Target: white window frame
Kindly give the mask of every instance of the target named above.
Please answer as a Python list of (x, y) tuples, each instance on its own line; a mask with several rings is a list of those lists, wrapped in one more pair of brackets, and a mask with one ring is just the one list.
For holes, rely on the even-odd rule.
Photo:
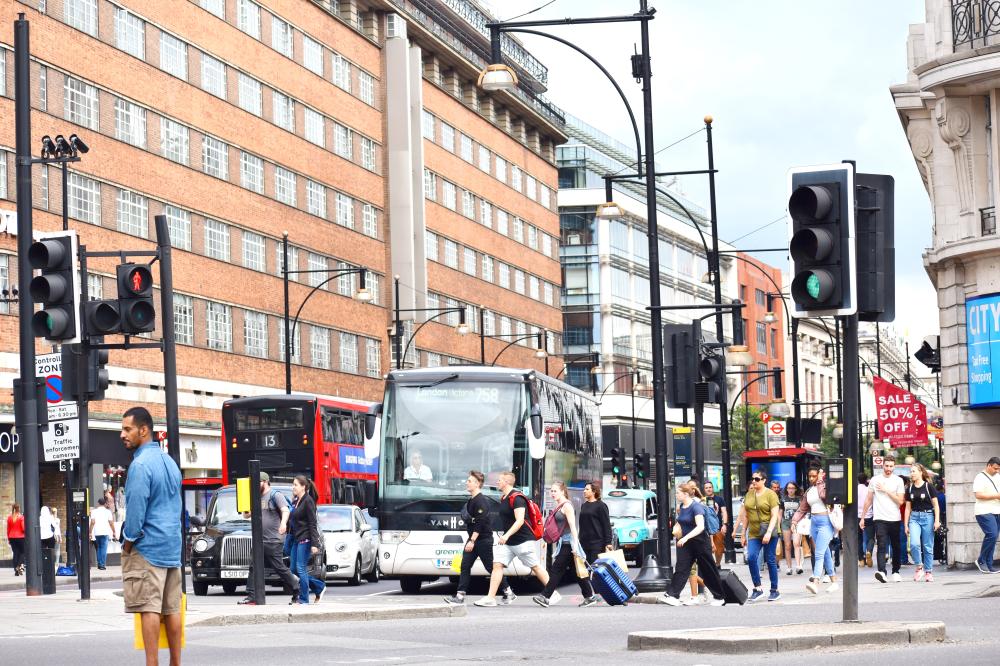
[(242, 230), (242, 252), (243, 266), (249, 269), (263, 272), (266, 271), (266, 242), (264, 236), (247, 230)]
[(266, 314), (247, 310), (244, 313), (244, 351), (245, 355), (257, 358), (268, 358), (268, 323)]
[(297, 205), (297, 178), (295, 173), (279, 166), (275, 166), (274, 173), (275, 198), (279, 201), (293, 207)]
[(304, 67), (316, 74), (322, 77), (324, 76), (324, 52), (322, 44), (314, 40), (307, 35), (303, 35), (302, 59)]
[(340, 371), (349, 373), (358, 374), (358, 336), (354, 334), (344, 332), (340, 332), (339, 337), (339, 349)]
[(490, 173), (491, 169), (491, 151), (485, 146), (480, 144), (478, 147), (478, 168), (486, 173)]
[(330, 328), (313, 325), (310, 328), (310, 360), (313, 367), (324, 369), (330, 369), (331, 365), (330, 350)]
[(160, 69), (185, 81), (188, 81), (188, 58), (187, 43), (161, 30), (160, 37)]
[(334, 153), (348, 160), (353, 160), (353, 130), (339, 123), (334, 123), (334, 130), (335, 144)]
[(271, 38), (272, 46), (275, 50), (289, 58), (294, 58), (294, 32), (292, 26), (287, 22), (277, 17), (272, 15)]
[(374, 205), (367, 203), (362, 203), (362, 233), (367, 236), (374, 238), (379, 238), (378, 227), (377, 210)]
[(238, 79), (238, 106), (242, 109), (259, 117), (262, 117), (262, 87), (261, 82), (251, 77), (244, 73), (240, 72)]
[(272, 102), (273, 120), (274, 124), (287, 130), (293, 132), (295, 131), (295, 117), (294, 100), (280, 92), (276, 90), (272, 90)]
[(476, 253), (474, 249), (467, 247), (463, 248), (463, 272), (472, 276), (476, 276), (477, 266)]
[(203, 135), (202, 156), (202, 169), (204, 173), (208, 174), (224, 180), (228, 180), (229, 171), (228, 158), (228, 145), (221, 140), (207, 135)]
[(92, 36), (97, 38), (98, 32), (98, 13), (97, 0), (64, 0), (63, 7), (64, 15), (64, 19), (67, 24)]
[(97, 88), (71, 76), (66, 76), (64, 86), (64, 115), (66, 120), (93, 130), (99, 130), (99, 97)]
[(117, 194), (116, 201), (116, 221), (118, 231), (142, 238), (148, 238), (148, 202), (145, 196), (125, 189), (120, 189)]
[(223, 20), (225, 20), (225, 0), (199, 0), (199, 4), (202, 8)]
[(261, 14), (260, 7), (255, 3), (249, 0), (236, 0), (237, 26), (240, 30), (253, 37), (259, 40), (261, 33)]
[(482, 254), (482, 259), (481, 276), (483, 280), (492, 283), (494, 278), (494, 258), (486, 254)]
[(450, 181), (442, 179), (442, 205), (455, 212), (457, 205), (457, 192), (455, 184)]
[(173, 297), (174, 321), (174, 327), (175, 343), (179, 344), (194, 345), (194, 322), (193, 301), (192, 297), (174, 292)]
[(146, 109), (140, 106), (119, 98), (115, 100), (115, 124), (116, 138), (137, 147), (145, 149), (147, 145), (146, 130)]
[(371, 106), (375, 106), (375, 79), (371, 74), (360, 69), (358, 74), (359, 90), (358, 94), (360, 99), (367, 104)]
[(68, 204), (68, 217), (100, 226), (101, 220), (101, 195), (99, 182), (75, 173), (69, 173), (67, 186)]
[(424, 177), (423, 181), (424, 187), (424, 197), (432, 201), (437, 201), (437, 175), (433, 172), (425, 168), (424, 171)]
[(204, 219), (204, 237), (205, 244), (204, 248), (205, 256), (228, 262), (231, 256), (231, 237), (229, 225), (222, 222), (210, 219)]
[(340, 225), (351, 229), (355, 229), (354, 200), (348, 195), (337, 191), (336, 198), (336, 223)]
[(365, 338), (366, 356), (366, 372), (367, 376), (376, 378), (381, 377), (381, 341), (369, 338)]
[(450, 152), (455, 153), (455, 135), (456, 131), (454, 127), (449, 124), (442, 121), (440, 124), (441, 132), (441, 139), (439, 145)]
[(232, 319), (230, 306), (224, 304), (206, 301), (206, 346), (210, 349), (232, 352)]
[(434, 232), (427, 231), (425, 234), (425, 251), (426, 259), (434, 261), (439, 261), (439, 237)]
[(333, 83), (347, 92), (351, 92), (351, 62), (335, 51), (332, 55), (333, 67)]
[(475, 197), (472, 192), (463, 189), (462, 194), (462, 214), (469, 219), (475, 219)]
[(161, 152), (162, 156), (172, 161), (185, 165), (189, 164), (190, 157), (189, 144), (189, 127), (167, 118), (161, 116)]
[(303, 135), (306, 140), (321, 147), (325, 147), (325, 117), (320, 113), (308, 107), (303, 107)]
[(145, 22), (139, 17), (123, 8), (115, 7), (114, 23), (115, 29), (115, 44), (117, 48), (141, 60), (145, 60)]
[(220, 60), (214, 58), (202, 52), (201, 57), (201, 72), (200, 85), (203, 90), (220, 98), (226, 99), (228, 94), (227, 85), (226, 65)]
[(446, 266), (457, 270), (459, 266), (458, 255), (458, 245), (455, 241), (445, 238), (444, 241), (444, 262)]
[(191, 250), (192, 236), (191, 215), (189, 211), (180, 208), (172, 205), (166, 205), (164, 208), (164, 214), (167, 218), (168, 232), (170, 238), (171, 246), (178, 249)]
[(327, 218), (326, 187), (320, 183), (306, 179), (307, 211), (311, 214), (326, 220)]
[(376, 144), (374, 140), (363, 135), (360, 140), (361, 154), (361, 166), (366, 169), (374, 171), (376, 168)]
[(264, 189), (264, 172), (263, 159), (241, 150), (240, 165), (241, 181), (241, 186), (246, 189), (259, 193), (263, 193)]

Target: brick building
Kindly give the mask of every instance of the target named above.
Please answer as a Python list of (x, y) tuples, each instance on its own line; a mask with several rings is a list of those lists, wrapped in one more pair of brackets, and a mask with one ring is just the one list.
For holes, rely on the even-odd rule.
[[(743, 320), (746, 344), (754, 362), (747, 370), (768, 371), (782, 366), (783, 372), (782, 395), (787, 398), (789, 394), (785, 389), (791, 383), (790, 368), (783, 367), (785, 340), (787, 336), (786, 328), (788, 324), (777, 285), (782, 285), (781, 270), (745, 253), (740, 252), (736, 262), (739, 299), (747, 305), (743, 310)], [(773, 379), (769, 377), (756, 382), (746, 390), (741, 401), (751, 404), (767, 406), (776, 396)], [(754, 380), (759, 374), (747, 375), (746, 381)], [(772, 297), (769, 310), (769, 293)], [(746, 382), (739, 382), (738, 389)], [(767, 316), (769, 312), (774, 316)]]
[[(485, 341), (487, 364), (508, 342), (519, 338), (498, 363), (541, 368), (531, 333), (543, 333), (550, 352), (561, 346), (555, 145), (564, 140), (561, 113), (535, 95), (544, 88), (546, 70), (513, 40), (505, 47), (524, 77), (521, 90), (487, 94), (474, 85), (489, 47), (482, 11), (465, 0), (403, 2), (200, 0), (167, 3), (99, 0), (21, 0), (0, 6), (0, 119), (0, 207), (9, 217), (15, 197), (13, 22), (21, 11), (31, 23), (32, 136), (79, 133), (91, 150), (68, 170), (68, 218), (89, 250), (154, 249), (154, 215), (167, 215), (173, 248), (181, 449), (197, 448), (199, 456), (181, 456), (186, 477), (213, 476), (219, 466), (219, 408), (230, 397), (281, 392), (284, 385), (282, 238), (288, 235), (290, 271), (366, 267), (372, 302), (356, 301), (357, 275), (332, 278), (320, 272), (292, 276), (290, 300), (292, 315), (315, 287), (321, 287), (303, 308), (291, 342), (294, 390), (378, 401), (391, 359), (393, 276), (399, 276), (400, 308), (465, 308), (473, 331), (505, 338)], [(128, 464), (117, 435), (118, 415), (131, 403), (149, 404), (155, 418), (164, 416), (162, 357), (153, 351), (112, 352), (107, 400), (92, 405), (93, 489), (119, 482), (113, 466)], [(409, 365), (479, 362), (478, 336), (456, 337), (457, 313), (437, 318), (409, 339), (421, 319), (404, 313), (403, 341)], [(13, 428), (12, 379), (18, 374), (16, 306), (0, 304), (0, 431)], [(58, 230), (63, 206), (61, 172), (38, 165), (33, 170), (34, 229)], [(87, 281), (91, 297), (115, 297), (114, 260), (93, 260)], [(16, 237), (0, 233), (0, 290), (17, 281)], [(44, 493), (61, 479), (46, 465)]]

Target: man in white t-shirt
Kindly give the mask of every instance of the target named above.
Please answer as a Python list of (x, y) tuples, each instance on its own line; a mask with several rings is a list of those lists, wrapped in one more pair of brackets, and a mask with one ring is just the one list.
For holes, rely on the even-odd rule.
[(984, 533), (980, 554), (976, 563), (978, 569), (984, 573), (1000, 573), (1000, 569), (994, 567), (995, 548), (1000, 532), (1000, 457), (995, 456), (990, 458), (984, 471), (977, 474), (973, 482), (973, 491), (975, 499), (974, 511), (976, 519)]
[(873, 510), (864, 511), (869, 493), (868, 483), (869, 479), (867, 474), (861, 473), (859, 479), (856, 500), (859, 517), (859, 568), (873, 566), (872, 558), (875, 542), (873, 515)]
[(106, 507), (107, 501), (105, 497), (101, 497), (98, 501), (98, 507), (91, 510), (90, 519), (90, 530), (91, 540), (95, 543), (97, 566), (98, 570), (106, 570), (108, 541), (115, 536), (114, 517), (111, 511)]
[(404, 469), (403, 476), (404, 480), (412, 480), (429, 482), (433, 480), (432, 470), (428, 466), (423, 464), (421, 452), (413, 452), (410, 459), (410, 465)]
[[(890, 457), (884, 457), (882, 474), (873, 478), (869, 484), (869, 493), (865, 502), (864, 515), (868, 515), (869, 508), (873, 508), (873, 514), (877, 547), (877, 568), (875, 579), (883, 583), (887, 582), (886, 571), (887, 552), (891, 549), (892, 559), (892, 577), (894, 582), (901, 582), (900, 572), (901, 558), (899, 543), (899, 534), (901, 519), (900, 507), (904, 500), (904, 484), (902, 478), (894, 475), (895, 460)], [(860, 524), (861, 530), (865, 527), (866, 519), (862, 518)]]

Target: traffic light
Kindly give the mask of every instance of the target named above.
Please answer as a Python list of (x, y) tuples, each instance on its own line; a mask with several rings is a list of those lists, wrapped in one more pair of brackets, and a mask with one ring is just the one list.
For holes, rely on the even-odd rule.
[(789, 252), (792, 259), (792, 315), (799, 318), (829, 315), (849, 315), (857, 312), (856, 283), (855, 192), (853, 166), (848, 164), (793, 168), (789, 173), (789, 188), (788, 209), (790, 228)]
[(620, 486), (627, 479), (626, 468), (626, 458), (624, 449), (620, 447), (616, 447), (611, 450), (612, 466), (612, 476), (618, 480)]
[(725, 397), (726, 367), (724, 357), (719, 349), (718, 353), (714, 351), (705, 354), (699, 361), (698, 369), (701, 380), (707, 384), (707, 396), (706, 403), (718, 403)]
[(687, 324), (669, 324), (664, 327), (664, 345), (666, 357), (664, 363), (666, 378), (666, 397), (667, 405), (672, 408), (689, 408), (694, 406), (695, 402), (694, 386), (697, 372), (697, 356), (695, 352), (701, 341), (694, 339), (693, 328)]
[(892, 176), (858, 173), (856, 177), (857, 244), (857, 305), (859, 320), (868, 321), (890, 322), (894, 320), (895, 308), (894, 219), (894, 180)]
[(117, 266), (118, 303), (121, 332), (128, 335), (153, 331), (155, 327), (155, 309), (153, 303), (152, 272), (149, 264), (124, 263)]
[[(62, 373), (64, 398), (71, 401), (98, 401), (104, 399), (104, 393), (110, 383), (106, 366), (109, 359), (109, 352), (105, 349), (88, 349), (85, 354), (82, 344), (67, 344), (62, 346)], [(93, 342), (103, 342), (103, 338), (96, 338)]]
[(80, 337), (79, 311), (80, 295), (79, 277), (76, 268), (78, 243), (75, 231), (65, 231), (39, 235), (41, 239), (30, 246), (28, 256), (29, 265), (35, 270), (40, 270), (41, 274), (30, 280), (30, 297), (43, 307), (32, 316), (31, 326), (35, 336), (66, 343), (78, 342)]
[(647, 475), (649, 467), (649, 454), (644, 452), (636, 454), (634, 458), (635, 480), (638, 488), (646, 488), (648, 484), (648, 480)]

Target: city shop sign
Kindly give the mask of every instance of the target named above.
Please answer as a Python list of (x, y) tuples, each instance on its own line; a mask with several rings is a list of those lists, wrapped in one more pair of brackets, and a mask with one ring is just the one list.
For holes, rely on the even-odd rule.
[(12, 425), (9, 431), (0, 431), (0, 463), (17, 463), (21, 462), (22, 456), (19, 444), (18, 435), (14, 426)]
[(1000, 407), (1000, 381), (994, 381), (994, 377), (1000, 370), (1000, 293), (971, 298), (966, 301), (967, 353), (967, 361), (969, 396), (969, 408)]

